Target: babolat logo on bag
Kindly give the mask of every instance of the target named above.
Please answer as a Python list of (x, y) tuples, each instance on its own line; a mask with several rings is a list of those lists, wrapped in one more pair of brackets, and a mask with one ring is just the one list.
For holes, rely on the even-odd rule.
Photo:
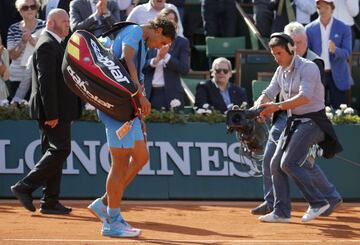
[(97, 62), (98, 61), (97, 65), (101, 64), (105, 67), (107, 67), (110, 73), (117, 82), (125, 82), (130, 83), (129, 79), (123, 74), (119, 66), (116, 65), (115, 62), (108, 57), (103, 55), (101, 52), (102, 51), (104, 52), (105, 50), (104, 49), (100, 49), (97, 42), (96, 42), (91, 39), (90, 41), (92, 48), (92, 50), (96, 57)]
[(138, 91), (137, 87), (126, 70), (118, 59), (108, 50), (103, 47), (98, 41), (94, 35), (86, 31), (80, 30), (72, 34), (67, 45), (62, 66), (62, 69), (66, 84), (73, 92), (85, 101), (114, 118), (121, 121), (126, 121), (134, 118), (139, 113), (140, 104), (137, 96)]

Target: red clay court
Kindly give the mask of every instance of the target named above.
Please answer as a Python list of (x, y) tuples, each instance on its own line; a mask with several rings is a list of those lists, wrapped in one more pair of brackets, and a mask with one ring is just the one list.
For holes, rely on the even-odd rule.
[[(42, 215), (38, 211), (31, 213), (21, 207), (16, 200), (0, 200), (0, 245), (7, 245), (19, 244), (23, 245), (72, 244), (78, 245), (109, 244), (157, 244), (161, 245), (168, 244), (172, 245), (223, 244), (288, 244), (308, 244), (331, 245), (360, 244), (360, 203), (344, 203), (329, 217), (320, 217), (308, 223), (301, 223), (301, 217), (307, 208), (306, 203), (294, 202), (291, 223), (289, 224), (271, 224), (258, 222), (257, 217), (250, 214), (249, 209), (258, 204), (253, 202), (220, 202), (166, 201), (125, 201), (122, 206), (122, 212), (127, 221), (135, 227), (143, 229), (140, 237), (135, 239), (109, 238), (100, 235), (101, 223), (87, 211), (86, 207), (92, 201), (76, 201), (64, 200), (64, 204), (73, 207), (73, 212), (69, 216)], [(39, 203), (35, 201), (37, 208)]]

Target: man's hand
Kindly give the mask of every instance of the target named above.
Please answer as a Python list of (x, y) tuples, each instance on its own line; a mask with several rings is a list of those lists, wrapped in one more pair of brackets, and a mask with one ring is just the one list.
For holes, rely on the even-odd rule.
[(106, 14), (107, 14), (108, 11), (107, 6), (107, 0), (99, 0), (96, 4), (96, 15), (98, 16), (102, 16)]
[(336, 47), (333, 41), (331, 40), (329, 40), (329, 51), (334, 54), (335, 54), (336, 48)]
[(142, 113), (144, 116), (148, 116), (150, 114), (151, 110), (151, 104), (145, 96), (141, 96), (139, 99), (140, 101)]
[(259, 106), (264, 109), (260, 112), (260, 117), (269, 117), (275, 112), (279, 110), (279, 105), (276, 104), (272, 102), (268, 103), (262, 104)]
[(161, 56), (161, 59), (165, 58), (165, 56), (168, 52), (170, 47), (170, 45), (168, 44), (163, 46), (158, 50), (158, 54), (157, 54), (160, 58)]
[(54, 119), (55, 120), (44, 121), (46, 122), (43, 124), (48, 125), (52, 128), (55, 128), (56, 127), (58, 123), (58, 119)]

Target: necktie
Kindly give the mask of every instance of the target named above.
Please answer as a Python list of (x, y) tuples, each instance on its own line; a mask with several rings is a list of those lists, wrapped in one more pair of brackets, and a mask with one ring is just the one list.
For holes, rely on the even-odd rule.
[(295, 15), (294, 10), (291, 4), (290, 0), (286, 0), (286, 10), (289, 21), (290, 22), (295, 21)]

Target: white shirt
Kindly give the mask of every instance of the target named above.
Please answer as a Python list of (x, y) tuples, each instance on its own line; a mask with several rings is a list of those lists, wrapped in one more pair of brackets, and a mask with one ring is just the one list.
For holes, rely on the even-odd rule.
[[(136, 23), (140, 25), (145, 24), (146, 24), (151, 20), (155, 18), (155, 17), (161, 12), (156, 10), (152, 7), (150, 2), (144, 4), (142, 4), (135, 7), (130, 13), (126, 21), (128, 21)], [(168, 8), (173, 9), (176, 13), (179, 21), (178, 24), (178, 28), (177, 33), (178, 35), (183, 37), (183, 28), (177, 8), (175, 5), (166, 2), (164, 8)]]
[(60, 44), (62, 40), (62, 38), (55, 33), (47, 29), (45, 30), (52, 35)]
[(296, 21), (302, 24), (306, 24), (310, 23), (310, 16), (316, 12), (316, 4), (315, 0), (295, 0), (296, 10)]
[(131, 5), (131, 1), (133, 0), (117, 0), (118, 6), (120, 10), (125, 10)]
[(164, 87), (165, 85), (164, 73), (163, 70), (166, 65), (170, 59), (171, 57), (171, 56), (168, 52), (165, 56), (165, 58), (161, 60), (155, 65), (154, 62), (155, 58), (151, 59), (150, 64), (153, 67), (155, 67), (154, 76), (153, 75), (152, 86), (155, 87)]
[(333, 22), (333, 18), (332, 17), (329, 23), (326, 27), (326, 29), (320, 20), (321, 39), (322, 43), (322, 49), (320, 57), (323, 59), (325, 65), (324, 68), (326, 70), (330, 70), (331, 68), (331, 66), (329, 56), (329, 45), (328, 45), (330, 38), (330, 33)]
[(359, 12), (359, 1), (357, 0), (334, 0), (334, 2), (335, 8), (333, 13), (333, 17), (343, 22), (347, 25), (352, 26), (354, 25), (354, 21), (353, 17), (355, 17)]

